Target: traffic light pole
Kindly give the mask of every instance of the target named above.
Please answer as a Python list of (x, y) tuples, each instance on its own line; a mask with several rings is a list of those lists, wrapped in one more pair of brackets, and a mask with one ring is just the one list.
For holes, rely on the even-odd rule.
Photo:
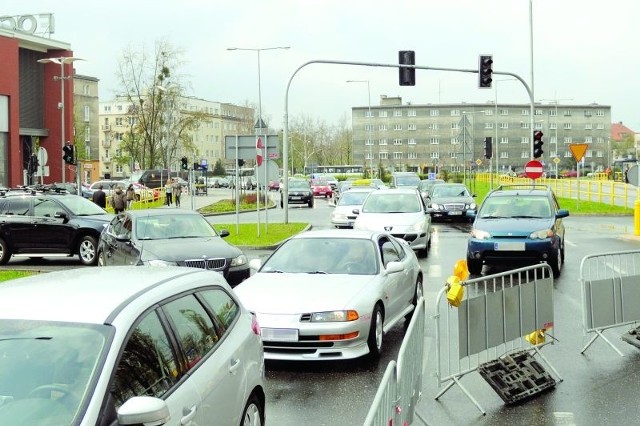
[[(465, 69), (423, 66), (415, 65), (394, 64), (359, 62), (328, 60), (312, 60), (301, 65), (293, 72), (288, 81), (285, 92), (284, 128), (283, 129), (283, 165), (288, 164), (288, 135), (289, 131), (288, 126), (289, 93), (292, 82), (297, 73), (307, 66), (313, 64), (325, 64), (363, 66), (368, 67), (397, 68), (422, 69), (424, 70), (457, 72), (478, 74), (480, 69)], [(525, 81), (517, 74), (508, 72), (500, 72), (492, 71), (492, 74), (510, 76), (520, 81), (525, 88), (529, 96), (530, 102), (530, 126), (533, 130), (534, 116), (534, 104), (533, 91)], [(283, 166), (283, 176), (284, 186), (282, 195), (284, 215), (284, 223), (288, 225), (288, 168)], [(531, 157), (533, 158), (533, 145), (530, 144)]]

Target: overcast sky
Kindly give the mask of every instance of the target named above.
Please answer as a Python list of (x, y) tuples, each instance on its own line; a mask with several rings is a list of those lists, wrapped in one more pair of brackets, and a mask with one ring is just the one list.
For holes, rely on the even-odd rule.
[[(208, 100), (241, 104), (258, 102), (257, 52), (225, 50), (229, 47), (254, 48), (290, 46), (289, 50), (264, 51), (260, 55), (263, 116), (271, 128), (282, 128), (287, 83), (297, 68), (312, 59), (397, 64), (399, 50), (415, 50), (416, 65), (447, 68), (476, 69), (479, 54), (493, 54), (495, 71), (514, 72), (531, 84), (529, 0), (366, 0), (238, 0), (230, 1), (208, 0), (111, 0), (103, 2), (64, 0), (3, 0), (1, 15), (54, 13), (56, 27), (52, 39), (69, 43), (75, 55), (87, 61), (76, 63), (76, 72), (100, 79), (100, 100), (110, 100), (118, 90), (115, 74), (117, 61), (126, 47), (152, 49), (156, 40), (165, 39), (185, 51), (187, 62), (182, 72), (189, 76), (193, 95)], [(638, 53), (640, 4), (637, 0), (533, 0), (534, 93), (536, 101), (556, 99), (569, 104), (597, 103), (611, 106), (613, 122), (621, 122), (640, 133), (640, 57)], [(417, 70), (416, 87), (399, 87), (397, 69), (318, 64), (312, 64), (300, 70), (292, 81), (289, 93), (289, 118), (304, 114), (336, 125), (342, 117), (350, 121), (352, 106), (367, 106), (367, 83), (346, 83), (346, 80), (370, 80), (371, 105), (378, 105), (380, 95), (397, 96), (413, 104), (492, 101), (496, 98), (495, 79), (493, 89), (478, 89), (477, 74)], [(520, 82), (510, 81), (497, 83), (497, 102), (529, 103), (529, 97)]]

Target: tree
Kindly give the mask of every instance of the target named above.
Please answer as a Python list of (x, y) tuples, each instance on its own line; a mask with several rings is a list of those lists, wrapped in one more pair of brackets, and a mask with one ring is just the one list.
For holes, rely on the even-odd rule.
[(213, 176), (224, 176), (226, 175), (226, 171), (223, 164), (222, 159), (217, 159), (214, 166), (213, 171)]
[(185, 84), (179, 72), (182, 63), (182, 51), (174, 48), (168, 41), (156, 41), (154, 53), (150, 55), (144, 50), (136, 51), (131, 49), (124, 51), (119, 61), (117, 74), (121, 85), (121, 97), (130, 104), (127, 114), (130, 121), (130, 131), (124, 136), (119, 161), (137, 161), (142, 168), (170, 167), (172, 162), (183, 153), (194, 155), (198, 153), (191, 140), (191, 132), (197, 129), (201, 122), (207, 117), (206, 113), (199, 111), (181, 111), (179, 101), (182, 97)]

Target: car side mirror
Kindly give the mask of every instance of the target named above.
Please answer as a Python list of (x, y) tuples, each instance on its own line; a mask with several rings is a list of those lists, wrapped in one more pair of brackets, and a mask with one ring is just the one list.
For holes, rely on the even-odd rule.
[(229, 236), (230, 234), (230, 232), (226, 229), (221, 229), (219, 232), (219, 236), (223, 238)]
[(130, 241), (130, 238), (128, 234), (124, 233), (123, 234), (119, 234), (115, 237), (117, 241), (122, 242), (126, 242)]
[(386, 269), (387, 274), (395, 273), (400, 272), (404, 270), (404, 265), (400, 262), (392, 261), (387, 264)]
[(249, 262), (249, 268), (256, 271), (259, 270), (262, 265), (262, 260), (258, 258), (254, 259), (251, 259)]
[(359, 211), (360, 213), (359, 209), (353, 209), (352, 212), (354, 214), (359, 215)]
[(67, 216), (66, 212), (60, 211), (56, 212), (55, 211), (54, 217), (57, 218), (65, 220), (69, 219), (68, 218), (68, 214)]

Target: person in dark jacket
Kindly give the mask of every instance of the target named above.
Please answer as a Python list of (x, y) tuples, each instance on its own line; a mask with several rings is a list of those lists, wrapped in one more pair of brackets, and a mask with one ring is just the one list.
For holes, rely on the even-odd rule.
[(106, 208), (106, 195), (104, 191), (103, 190), (103, 186), (99, 185), (98, 189), (92, 194), (92, 201), (103, 209)]
[(123, 212), (126, 208), (127, 204), (126, 199), (126, 194), (120, 186), (117, 186), (111, 197), (111, 204), (116, 214)]

